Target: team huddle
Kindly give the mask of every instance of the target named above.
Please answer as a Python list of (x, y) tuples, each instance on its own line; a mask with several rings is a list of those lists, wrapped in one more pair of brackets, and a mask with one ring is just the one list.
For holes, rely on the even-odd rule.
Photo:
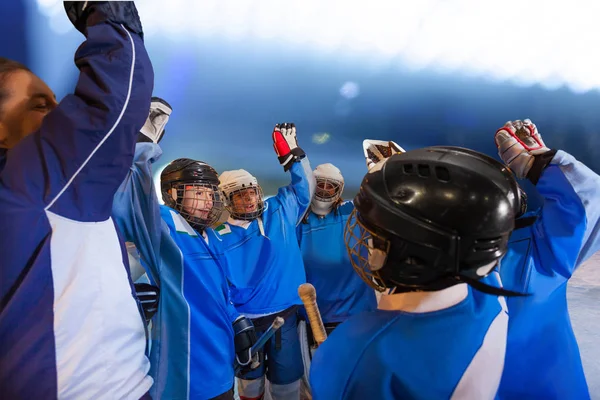
[[(293, 123), (276, 124), (271, 134), (276, 158), (292, 181), (267, 198), (257, 178), (244, 169), (219, 171), (201, 160), (182, 158), (170, 162), (160, 174), (160, 204), (153, 178), (153, 167), (160, 158), (172, 109), (167, 100), (152, 96), (154, 74), (144, 46), (142, 26), (133, 2), (64, 2), (68, 18), (86, 38), (74, 57), (81, 74), (74, 93), (57, 103), (51, 90), (23, 65), (0, 57), (0, 284), (0, 393), (11, 399), (235, 399), (263, 399), (267, 391), (271, 399), (586, 399), (590, 397), (566, 302), (566, 284), (576, 268), (600, 248), (600, 177), (565, 151), (547, 147), (533, 121), (512, 120), (490, 135), (502, 160), (462, 147), (434, 146), (406, 151), (393, 141), (364, 140), (366, 171), (354, 200), (343, 201), (344, 175), (333, 163), (320, 164), (313, 169), (296, 136), (302, 136)], [(317, 314), (302, 302), (297, 290), (308, 282), (316, 289)], [(530, 207), (531, 189), (543, 199), (541, 207)]]

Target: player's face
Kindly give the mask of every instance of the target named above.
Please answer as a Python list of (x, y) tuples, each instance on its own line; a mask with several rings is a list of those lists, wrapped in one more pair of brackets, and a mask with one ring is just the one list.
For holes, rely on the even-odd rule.
[(182, 209), (191, 216), (202, 219), (208, 219), (210, 212), (213, 207), (214, 192), (212, 188), (197, 186), (186, 186), (182, 203)]
[(318, 180), (317, 183), (317, 194), (321, 197), (326, 198), (330, 198), (334, 197), (337, 193), (339, 186), (333, 183), (326, 180)]
[(256, 212), (258, 209), (259, 198), (256, 189), (252, 188), (248, 188), (235, 193), (232, 197), (233, 207), (235, 212), (240, 214)]
[(0, 106), (0, 147), (11, 149), (25, 137), (39, 129), (45, 116), (58, 105), (54, 94), (42, 80), (30, 72), (22, 70), (17, 70), (4, 75), (3, 90), (8, 94)]

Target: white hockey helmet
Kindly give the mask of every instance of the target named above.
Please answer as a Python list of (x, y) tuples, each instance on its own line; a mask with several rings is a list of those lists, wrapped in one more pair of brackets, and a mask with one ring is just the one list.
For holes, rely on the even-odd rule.
[(311, 202), (311, 209), (316, 215), (324, 216), (328, 214), (339, 200), (343, 192), (344, 184), (344, 179), (339, 169), (330, 163), (318, 165), (313, 172), (316, 182), (315, 194)]
[[(233, 219), (252, 220), (260, 216), (264, 210), (264, 202), (262, 189), (255, 177), (245, 170), (240, 169), (238, 170), (232, 170), (223, 172), (219, 177), (220, 184), (219, 189), (222, 193), (226, 201), (226, 207)], [(253, 191), (247, 189), (254, 189)]]

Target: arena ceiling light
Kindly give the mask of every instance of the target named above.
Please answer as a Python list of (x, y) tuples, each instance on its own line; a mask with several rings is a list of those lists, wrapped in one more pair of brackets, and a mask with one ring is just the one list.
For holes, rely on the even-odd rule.
[[(600, 25), (596, 22), (600, 11), (600, 2), (589, 0), (574, 0), (567, 2), (536, 0), (513, 0), (495, 1), (473, 0), (425, 0), (411, 1), (371, 0), (364, 2), (349, 2), (345, 0), (168, 0), (139, 0), (137, 4), (148, 35), (162, 35), (176, 38), (191, 35), (206, 38), (213, 36), (227, 37), (232, 40), (253, 37), (259, 40), (275, 40), (326, 51), (359, 52), (375, 59), (397, 63), (416, 70), (427, 68), (442, 72), (450, 72), (478, 76), (525, 86), (540, 84), (549, 89), (566, 85), (577, 93), (600, 88)], [(65, 17), (57, 9), (62, 7), (62, 1), (38, 0), (39, 8), (53, 19)]]

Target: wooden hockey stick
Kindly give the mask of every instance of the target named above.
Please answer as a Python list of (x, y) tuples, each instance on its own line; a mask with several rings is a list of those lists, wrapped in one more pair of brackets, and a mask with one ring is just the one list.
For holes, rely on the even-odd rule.
[(327, 335), (316, 301), (316, 291), (313, 285), (309, 283), (306, 283), (299, 286), (298, 293), (305, 307), (314, 338), (318, 346), (326, 340)]

